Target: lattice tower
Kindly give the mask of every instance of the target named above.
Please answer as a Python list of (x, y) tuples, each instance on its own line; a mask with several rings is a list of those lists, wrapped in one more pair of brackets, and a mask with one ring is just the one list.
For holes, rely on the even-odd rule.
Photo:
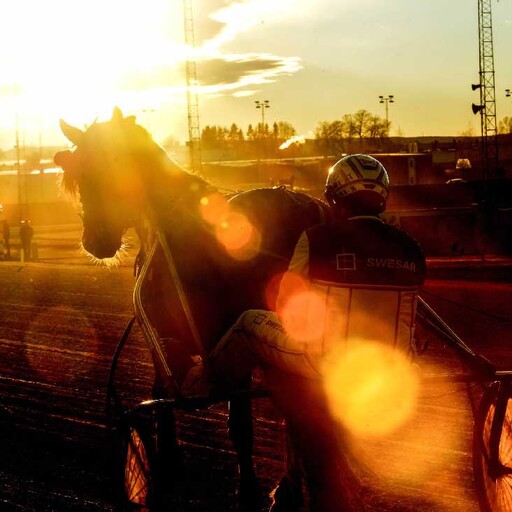
[[(191, 53), (186, 62), (187, 100), (190, 161), (190, 166), (192, 170), (199, 171), (201, 166), (201, 146), (198, 97), (197, 92), (197, 83), (196, 63)], [(184, 16), (184, 28), (185, 42), (188, 47), (193, 50), (195, 46), (194, 24), (192, 0), (183, 0)]]
[(484, 179), (496, 175), (496, 171), (498, 167), (498, 150), (496, 104), (495, 99), (495, 77), (494, 60), (491, 0), (478, 0), (479, 51), (480, 100), (480, 104), (484, 108), (480, 111), (481, 119), (482, 151), (482, 155), (484, 167)]

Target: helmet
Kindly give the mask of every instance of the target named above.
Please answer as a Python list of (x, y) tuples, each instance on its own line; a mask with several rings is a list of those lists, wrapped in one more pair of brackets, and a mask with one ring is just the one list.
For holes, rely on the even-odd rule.
[(360, 210), (367, 210), (377, 214), (384, 211), (389, 191), (389, 177), (383, 165), (377, 160), (369, 155), (359, 154), (344, 156), (330, 168), (326, 183), (325, 196), (331, 207), (346, 202), (359, 207)]

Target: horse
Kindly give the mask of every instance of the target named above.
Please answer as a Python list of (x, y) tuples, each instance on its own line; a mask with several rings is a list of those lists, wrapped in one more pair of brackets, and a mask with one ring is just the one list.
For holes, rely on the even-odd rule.
[[(242, 312), (248, 309), (274, 309), (279, 278), (286, 271), (298, 238), (305, 229), (328, 218), (330, 208), (322, 201), (299, 192), (293, 192), (283, 188), (261, 188), (226, 196), (221, 190), (197, 174), (185, 170), (170, 158), (133, 116), (125, 117), (117, 106), (108, 122), (95, 122), (84, 131), (60, 120), (61, 131), (75, 147), (55, 154), (54, 162), (63, 169), (62, 183), (66, 190), (78, 195), (83, 209), (82, 247), (97, 260), (111, 262), (122, 254), (126, 229), (134, 228), (140, 241), (140, 251), (136, 262), (140, 268), (160, 232), (171, 248), (180, 282), (191, 310), (198, 320), (196, 336), (207, 354)], [(231, 401), (229, 425), (231, 438), (238, 453), (240, 482), (252, 482), (247, 486), (252, 489), (255, 478), (252, 462), (252, 426), (250, 401)], [(235, 235), (248, 237), (249, 243), (240, 247)], [(234, 237), (236, 246), (233, 250), (228, 243)]]

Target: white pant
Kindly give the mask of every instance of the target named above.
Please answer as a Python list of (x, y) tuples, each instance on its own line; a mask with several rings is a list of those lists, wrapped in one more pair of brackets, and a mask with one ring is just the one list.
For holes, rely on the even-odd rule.
[(223, 337), (212, 352), (210, 358), (211, 367), (215, 373), (237, 382), (249, 376), (253, 369), (257, 366), (264, 368), (268, 366), (275, 367), (282, 371), (299, 375), (307, 378), (320, 379), (319, 366), (319, 361), (306, 352), (304, 343), (298, 342), (289, 336), (282, 326), (276, 313), (263, 310), (248, 310), (241, 315), (237, 321)]

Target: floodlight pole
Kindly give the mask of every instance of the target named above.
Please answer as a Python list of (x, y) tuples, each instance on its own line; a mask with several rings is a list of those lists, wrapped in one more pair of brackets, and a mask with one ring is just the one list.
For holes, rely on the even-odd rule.
[(381, 94), (379, 97), (379, 103), (383, 103), (385, 104), (386, 124), (386, 135), (389, 139), (389, 103), (394, 103), (394, 95), (389, 95), (385, 97)]
[(261, 109), (261, 136), (263, 137), (264, 133), (265, 123), (265, 109), (266, 109), (270, 108), (270, 104), (269, 100), (265, 100), (261, 102), (259, 101), (255, 101), (255, 108), (257, 109)]

